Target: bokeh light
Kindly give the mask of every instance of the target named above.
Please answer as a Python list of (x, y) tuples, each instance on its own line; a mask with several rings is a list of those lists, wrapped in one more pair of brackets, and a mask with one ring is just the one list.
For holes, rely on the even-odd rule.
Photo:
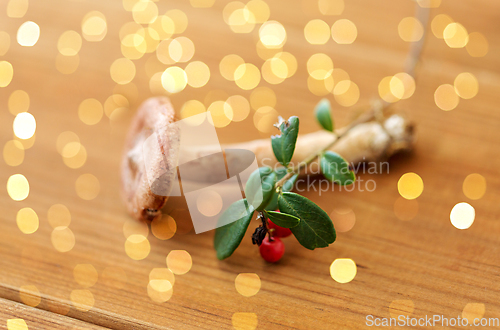
[(205, 86), (208, 82), (210, 78), (210, 70), (207, 64), (203, 62), (199, 61), (195, 61), (188, 64), (185, 69), (185, 72), (187, 76), (187, 82), (191, 87), (198, 88)]
[(320, 19), (315, 19), (308, 22), (304, 28), (304, 32), (305, 38), (310, 44), (317, 45), (321, 45), (326, 44), (330, 37), (330, 28), (328, 24), (324, 21)]
[(437, 14), (433, 19), (431, 23), (431, 29), (433, 33), (436, 38), (443, 39), (444, 37), (443, 33), (444, 33), (445, 28), (450, 24), (454, 22), (452, 18), (449, 16), (445, 14)]
[(417, 173), (409, 172), (411, 173), (406, 173), (402, 175), (398, 181), (397, 187), (400, 195), (406, 199), (410, 200), (418, 198), (422, 193), (424, 188), (424, 184), (422, 179)]
[(73, 275), (76, 282), (81, 286), (85, 288), (89, 288), (93, 286), (97, 282), (98, 278), (98, 272), (92, 264), (79, 264), (74, 267), (73, 271)]
[(257, 328), (258, 322), (258, 318), (256, 314), (254, 313), (241, 312), (237, 312), (232, 315), (232, 324), (235, 330), (254, 330)]
[[(315, 95), (319, 96), (323, 96), (327, 95), (331, 92), (332, 92), (335, 85), (334, 86), (334, 81), (332, 76), (331, 75), (323, 79), (315, 79), (314, 77), (310, 76), (308, 77), (307, 82), (308, 87), (309, 91)], [(346, 89), (341, 89), (344, 90)]]
[(0, 56), (1, 56), (5, 55), (8, 51), (10, 47), (11, 39), (10, 41), (10, 36), (7, 32), (3, 31), (0, 31)]
[(22, 143), (16, 140), (10, 140), (5, 143), (3, 150), (3, 157), (6, 164), (10, 166), (17, 166), (23, 163), (24, 157), (25, 152)]
[(107, 98), (104, 104), (104, 113), (113, 121), (118, 119), (129, 111), (129, 103), (128, 99), (124, 96), (120, 94), (113, 94)]
[(185, 102), (182, 107), (180, 113), (180, 118), (184, 120), (189, 124), (193, 126), (197, 126), (201, 124), (205, 120), (205, 116), (195, 116), (206, 112), (205, 105), (201, 102), (197, 100), (190, 100)]
[(330, 267), (330, 275), (336, 282), (341, 283), (347, 283), (352, 281), (355, 277), (357, 273), (357, 267), (355, 263), (352, 259), (346, 258), (338, 258), (333, 261)]
[(14, 120), (13, 125), (13, 129), (15, 136), (21, 139), (28, 139), (32, 137), (35, 133), (36, 129), (36, 121), (33, 115), (27, 112), (24, 112), (17, 114)]
[(287, 37), (286, 31), (282, 24), (276, 21), (270, 21), (266, 22), (262, 24), (259, 30), (259, 38), (263, 45), (267, 48), (281, 48), (286, 41)]
[(81, 174), (77, 179), (75, 183), (75, 189), (79, 197), (85, 200), (91, 200), (96, 198), (99, 193), (100, 189), (100, 184), (98, 179), (94, 175), (90, 174)]
[(244, 90), (250, 90), (254, 88), (259, 84), (261, 77), (259, 69), (254, 65), (249, 63), (245, 63), (240, 65), (235, 71), (234, 76), (236, 85)]
[(192, 265), (192, 257), (187, 251), (183, 250), (173, 250), (169, 252), (166, 258), (166, 263), (168, 268), (173, 274), (178, 275), (182, 275), (187, 273), (191, 269)]
[(97, 11), (92, 11), (87, 14), (83, 17), (81, 26), (82, 30), (82, 34), (85, 40), (92, 42), (97, 42), (103, 40), (107, 33), (107, 25), (106, 18), (101, 12)]
[(28, 139), (21, 139), (14, 135), (13, 139), (21, 143), (25, 151), (26, 150), (32, 148), (36, 140), (36, 134), (33, 135), (33, 136)]
[[(218, 214), (222, 209), (223, 205), (223, 201), (221, 195), (217, 192), (213, 190), (206, 190), (199, 194), (196, 201), (197, 208), (199, 212), (207, 217), (212, 217)], [(224, 105), (228, 104), (224, 102)], [(208, 111), (211, 111), (210, 107)], [(215, 101), (218, 102), (223, 102), (221, 101)], [(214, 120), (215, 123), (215, 117)]]
[(330, 217), (332, 221), (337, 232), (346, 232), (350, 230), (354, 227), (356, 220), (355, 214), (353, 210), (349, 208), (337, 208), (331, 212)]
[(70, 294), (70, 299), (73, 304), (73, 305), (77, 310), (85, 312), (89, 311), (93, 307), (95, 303), (95, 299), (91, 291), (87, 290), (88, 289), (84, 289), (82, 290), (72, 290)]
[(250, 96), (250, 104), (253, 109), (257, 110), (262, 107), (267, 106), (274, 108), (277, 102), (277, 98), (274, 91), (268, 87), (263, 86), (257, 88), (253, 90)]
[(177, 34), (182, 33), (187, 30), (188, 24), (188, 18), (187, 16), (182, 10), (178, 9), (173, 9), (166, 12), (165, 16), (171, 19), (174, 24), (175, 30), (174, 28), (174, 33)]
[(283, 46), (274, 48), (269, 48), (266, 46), (259, 40), (256, 44), (256, 50), (258, 55), (261, 59), (266, 60), (273, 57), (282, 52), (283, 52)]
[(149, 255), (151, 248), (150, 244), (147, 238), (142, 235), (134, 234), (129, 236), (126, 240), (125, 245), (125, 252), (131, 259), (136, 260), (140, 260), (144, 259)]
[(470, 227), (473, 223), (475, 218), (475, 209), (469, 203), (462, 202), (455, 205), (452, 209), (450, 214), (450, 218), (452, 225), (458, 229), (466, 229)]
[(131, 82), (134, 78), (136, 74), (136, 68), (134, 63), (130, 60), (126, 58), (120, 58), (115, 60), (110, 67), (110, 72), (112, 80), (118, 84), (127, 84)]
[(339, 44), (352, 44), (356, 40), (357, 36), (357, 29), (355, 24), (351, 21), (347, 19), (340, 19), (335, 22), (332, 26), (331, 33), (333, 40)]
[(28, 327), (25, 320), (21, 319), (7, 319), (7, 330), (28, 330)]
[(29, 5), (29, 0), (9, 0), (6, 10), (7, 14), (8, 17), (13, 18), (23, 18), (26, 13), (28, 9)]
[(398, 32), (400, 37), (403, 41), (410, 42), (414, 42), (418, 41), (422, 38), (424, 33), (424, 29), (422, 23), (417, 19), (413, 17), (406, 17), (401, 20), (398, 26)]
[(168, 301), (171, 297), (173, 293), (173, 286), (175, 282), (175, 276), (169, 269), (165, 268), (153, 268), (149, 275), (149, 282), (147, 286), (147, 291), (149, 296), (152, 300), (156, 302), (161, 303)]
[[(249, 17), (248, 19), (249, 23), (264, 23), (269, 20), (270, 14), (270, 10), (269, 6), (265, 1), (259, 0), (251, 0), (246, 3), (244, 10), (244, 13)], [(247, 13), (251, 13), (253, 15), (248, 15)]]
[(15, 90), (17, 91), (13, 91), (9, 97), (8, 103), (8, 107), (11, 114), (16, 115), (22, 112), (27, 112), (29, 108), (30, 104), (30, 99), (28, 93), (22, 90)]
[(470, 99), (476, 96), (478, 92), (479, 87), (477, 78), (473, 74), (466, 72), (458, 74), (454, 81), (454, 87), (457, 95), (464, 99)]
[(234, 54), (231, 54), (227, 55), (220, 61), (219, 68), (221, 75), (226, 79), (230, 81), (234, 81), (235, 79), (235, 72), (238, 68), (241, 65), (245, 63), (243, 59), (239, 56)]
[(467, 303), (462, 312), (462, 317), (463, 319), (467, 319), (469, 324), (478, 324), (478, 320), (481, 320), (484, 316), (486, 308), (485, 309), (485, 304), (481, 303)]
[(98, 100), (91, 98), (92, 99), (87, 99), (81, 102), (78, 109), (78, 116), (82, 122), (88, 125), (94, 125), (98, 123), (101, 119), (103, 115), (103, 106)]
[(41, 301), (41, 295), (39, 289), (34, 285), (22, 285), (19, 289), (19, 295), (22, 302), (27, 305), (31, 307), (35, 307), (39, 305)]
[(345, 7), (344, 0), (318, 0), (318, 7), (321, 14), (326, 15), (341, 15), (343, 12)]
[(140, 235), (146, 237), (148, 237), (149, 233), (149, 228), (147, 224), (143, 222), (136, 221), (135, 219), (126, 219), (128, 220), (124, 222), (123, 227), (123, 233), (125, 238), (127, 238), (131, 236), (132, 235)]
[(177, 225), (173, 217), (165, 214), (160, 217), (154, 219), (151, 224), (151, 231), (154, 236), (159, 239), (164, 240), (169, 239), (175, 235), (177, 229)]
[(267, 59), (264, 63), (261, 70), (262, 72), (262, 76), (264, 80), (271, 84), (278, 84), (283, 82), (286, 78), (288, 74), (288, 69), (285, 62), (280, 59), (272, 57), (274, 58)]
[(246, 297), (250, 297), (256, 295), (259, 291), (261, 287), (261, 282), (260, 278), (257, 274), (253, 273), (239, 273), (235, 279), (235, 287), (238, 293)]
[(151, 23), (155, 21), (158, 15), (158, 8), (156, 4), (152, 1), (148, 0), (141, 0), (134, 5), (132, 9), (132, 13), (134, 21), (139, 24), (147, 24)]
[(451, 48), (461, 48), (465, 47), (469, 39), (469, 35), (467, 31), (464, 26), (459, 23), (454, 22), (447, 25), (443, 32), (443, 37), (447, 45)]
[(7, 191), (10, 197), (15, 201), (21, 201), (27, 198), (29, 194), (30, 188), (28, 181), (24, 175), (20, 174), (15, 174), (10, 176), (7, 182)]
[(242, 8), (238, 8), (231, 12), (228, 18), (228, 24), (231, 30), (235, 33), (250, 33), (254, 29), (256, 20), (253, 13), (243, 6)]
[(62, 154), (62, 152), (65, 146), (69, 143), (76, 142), (80, 143), (80, 140), (77, 134), (71, 131), (66, 131), (59, 134), (57, 139), (56, 142), (56, 148), (58, 152), (58, 153)]
[[(172, 287), (174, 286), (175, 282), (175, 276), (170, 269), (166, 268), (153, 268), (149, 274), (149, 282), (157, 280), (164, 281), (168, 281)], [(156, 282), (158, 283), (153, 283), (153, 288), (158, 288), (157, 284), (162, 285), (164, 285), (161, 283)]]
[[(70, 142), (65, 145), (61, 151), (61, 155), (63, 156), (63, 160), (64, 164), (70, 168), (75, 169), (82, 167), (85, 163), (87, 159), (87, 155), (86, 148), (78, 142)], [(70, 157), (65, 157), (67, 155)]]
[(190, 60), (194, 55), (195, 51), (195, 47), (193, 42), (189, 38), (185, 37), (178, 37), (170, 41), (168, 45), (168, 52), (171, 59), (175, 62), (186, 62)]
[(38, 216), (34, 210), (30, 208), (24, 208), (19, 210), (16, 217), (16, 222), (18, 227), (22, 233), (27, 234), (31, 234), (37, 231), (39, 226), (39, 220)]
[(381, 99), (387, 102), (392, 103), (396, 102), (402, 99), (405, 94), (405, 86), (403, 82), (399, 77), (393, 76), (386, 76), (379, 82), (378, 89), (379, 95)]
[(40, 36), (40, 28), (36, 23), (31, 21), (27, 21), (20, 26), (17, 33), (17, 39), (18, 43), (22, 46), (29, 47), (34, 46), (37, 42)]
[(350, 107), (354, 105), (358, 102), (360, 95), (359, 87), (353, 82), (349, 80), (344, 80), (337, 83), (334, 88), (333, 92), (336, 102), (340, 105), (346, 107)]
[(63, 74), (71, 74), (75, 72), (78, 68), (80, 63), (80, 58), (78, 54), (73, 56), (65, 56), (61, 54), (57, 54), (55, 66), (58, 71)]
[(482, 34), (478, 32), (474, 32), (469, 34), (469, 40), (466, 46), (466, 49), (470, 56), (475, 57), (481, 57), (486, 56), (489, 50), (489, 44), (485, 36)]
[(232, 111), (232, 121), (237, 122), (239, 122), (245, 120), (248, 116), (250, 112), (250, 104), (247, 99), (243, 96), (239, 95), (234, 95), (229, 97), (226, 101), (227, 104), (231, 107)]
[(65, 205), (61, 204), (53, 204), (49, 209), (47, 213), (47, 218), (49, 223), (52, 228), (61, 227), (67, 227), (70, 225), (71, 221), (71, 214), (69, 210)]
[(477, 200), (482, 198), (485, 194), (487, 185), (486, 180), (483, 176), (477, 173), (472, 173), (466, 177), (463, 183), (463, 192), (466, 197), (473, 200)]
[(400, 96), (401, 83), (403, 87), (403, 91), (401, 99), (407, 99), (411, 97), (414, 93), (416, 88), (416, 84), (414, 78), (406, 72), (401, 72), (394, 75), (391, 79), (389, 85), (391, 92), (394, 96), (396, 95)]
[(82, 38), (78, 32), (71, 30), (66, 31), (59, 37), (57, 46), (58, 50), (62, 55), (67, 56), (74, 56), (78, 54), (82, 46)]
[(274, 124), (278, 121), (278, 113), (273, 107), (267, 106), (263, 106), (255, 111), (253, 118), (253, 122), (255, 127), (261, 132), (266, 134), (271, 132), (271, 131), (275, 130)]
[(333, 62), (329, 56), (322, 53), (318, 53), (313, 55), (308, 59), (307, 64), (307, 70), (310, 76), (317, 80), (323, 80), (332, 75), (334, 67)]
[(13, 77), (13, 67), (11, 63), (7, 61), (0, 61), (0, 87), (5, 87), (9, 85)]
[(455, 91), (455, 87), (449, 84), (444, 84), (439, 86), (436, 90), (434, 94), (434, 99), (436, 104), (441, 110), (448, 111), (455, 109), (459, 103), (459, 97)]
[(187, 76), (184, 70), (177, 66), (173, 66), (168, 68), (162, 73), (161, 78), (161, 83), (164, 89), (170, 93), (177, 93), (181, 91), (186, 87), (187, 83)]
[(60, 226), (55, 228), (54, 228), (51, 234), (51, 241), (54, 248), (58, 251), (63, 253), (72, 250), (75, 244), (75, 238), (74, 234), (71, 229), (65, 226)]

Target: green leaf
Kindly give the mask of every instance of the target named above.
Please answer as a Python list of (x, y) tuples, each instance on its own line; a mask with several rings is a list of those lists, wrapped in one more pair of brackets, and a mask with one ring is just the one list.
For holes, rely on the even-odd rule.
[(255, 210), (262, 210), (267, 204), (271, 198), (274, 191), (274, 186), (276, 182), (277, 176), (275, 172), (269, 167), (260, 167), (259, 169), (254, 171), (250, 176), (246, 184), (245, 191), (245, 197)]
[(272, 211), (266, 211), (266, 213), (269, 219), (275, 224), (281, 227), (286, 228), (292, 228), (298, 225), (300, 221), (300, 219), (292, 215), (284, 213)]
[(280, 211), (294, 216), (300, 219), (299, 225), (290, 229), (301, 245), (312, 250), (316, 248), (326, 247), (335, 241), (336, 237), (336, 233), (332, 222), (327, 213), (314, 203), (308, 199), (300, 195), (289, 192), (285, 192), (279, 196), (278, 201)]
[(317, 105), (315, 108), (315, 112), (316, 118), (321, 126), (326, 130), (332, 132), (333, 132), (334, 128), (333, 121), (331, 114), (331, 108), (330, 101), (326, 99), (322, 99)]
[[(278, 207), (278, 194), (274, 188), (273, 193), (273, 194), (268, 203), (264, 209), (265, 210), (269, 210), (273, 211), (277, 209)], [(292, 190), (298, 177), (298, 174), (295, 174), (283, 184), (282, 189), (283, 192), (287, 192)], [(284, 177), (287, 173), (287, 169), (283, 167), (278, 167), (275, 171), (277, 175), (277, 181), (278, 181)]]
[(328, 151), (321, 155), (320, 162), (320, 167), (323, 174), (328, 180), (336, 183), (340, 185), (348, 185), (353, 184), (356, 179), (355, 173), (351, 170), (348, 162), (338, 154), (332, 151)]
[(236, 219), (238, 220), (216, 229), (214, 239), (214, 246), (217, 253), (217, 258), (221, 260), (231, 256), (241, 242), (248, 227), (254, 211), (253, 207), (247, 203), (246, 199), (242, 199), (229, 206), (227, 210), (223, 213), (219, 219), (219, 222), (229, 222)]
[(276, 135), (271, 137), (271, 140), (273, 151), (277, 159), (283, 166), (287, 167), (293, 155), (298, 134), (299, 126), (299, 118), (295, 116), (291, 116), (287, 121), (283, 121), (279, 123), (279, 128), (282, 134)]

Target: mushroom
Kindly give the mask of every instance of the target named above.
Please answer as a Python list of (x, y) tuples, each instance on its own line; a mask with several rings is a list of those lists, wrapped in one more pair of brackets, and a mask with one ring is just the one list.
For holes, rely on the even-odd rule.
[[(150, 222), (161, 215), (161, 210), (169, 197), (153, 194), (150, 187), (151, 177), (162, 180), (155, 180), (162, 183), (162, 191), (169, 191), (177, 177), (177, 163), (179, 155), (180, 132), (175, 125), (169, 125), (175, 122), (175, 111), (167, 97), (153, 97), (144, 102), (133, 119), (125, 143), (125, 148), (121, 164), (122, 196), (128, 211), (133, 217), (141, 221)], [(312, 154), (332, 145), (331, 150), (341, 154), (350, 164), (386, 158), (399, 151), (412, 149), (414, 138), (413, 125), (402, 114), (383, 115), (380, 107), (359, 118), (344, 129), (339, 130), (337, 135), (325, 131), (321, 131), (300, 135), (296, 145), (292, 163), (298, 164)], [(221, 149), (244, 149), (254, 153), (259, 166), (274, 166), (278, 163), (272, 150), (270, 139), (261, 139), (243, 143), (223, 145)], [(204, 145), (189, 151), (196, 154), (197, 159), (220, 151), (221, 145)], [(145, 161), (142, 148), (145, 141), (154, 133), (158, 146), (148, 157), (149, 159)], [(304, 173), (319, 173), (318, 162), (311, 162)], [(226, 154), (226, 163), (229, 169), (238, 160), (234, 154)]]

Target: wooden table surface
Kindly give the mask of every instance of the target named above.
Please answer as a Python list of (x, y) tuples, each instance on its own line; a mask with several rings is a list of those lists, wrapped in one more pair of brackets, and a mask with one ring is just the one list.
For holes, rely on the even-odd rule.
[[(153, 95), (144, 65), (154, 52), (134, 62), (138, 71), (132, 83), (118, 88), (108, 73), (112, 62), (121, 57), (119, 27), (132, 20), (132, 14), (124, 10), (121, 1), (74, 0), (31, 1), (24, 18), (11, 18), (6, 15), (7, 0), (0, 1), (0, 30), (10, 34), (10, 48), (0, 59), (11, 63), (15, 72), (11, 83), (0, 90), (0, 130), (1, 146), (13, 138), (13, 116), (6, 103), (13, 90), (25, 90), (30, 98), (29, 112), (37, 119), (36, 138), (32, 147), (26, 150), (23, 163), (14, 167), (0, 161), (0, 327), (5, 328), (9, 319), (24, 319), (30, 329), (99, 329), (204, 329), (241, 327), (241, 315), (258, 322), (258, 329), (342, 329), (365, 328), (365, 316), (387, 317), (398, 314), (398, 303), (414, 317), (437, 314), (452, 317), (462, 316), (465, 307), (484, 305), (486, 318), (500, 317), (499, 284), (500, 185), (498, 147), (500, 140), (500, 66), (499, 3), (495, 1), (442, 1), (441, 7), (431, 10), (431, 18), (444, 12), (472, 32), (481, 32), (489, 41), (489, 51), (485, 57), (471, 57), (464, 48), (452, 49), (429, 32), (417, 74), (417, 87), (414, 96), (397, 104), (416, 123), (418, 138), (414, 153), (391, 158), (389, 174), (362, 174), (360, 178), (376, 180), (375, 192), (304, 192), (328, 213), (344, 208), (352, 208), (357, 222), (352, 230), (339, 234), (336, 243), (325, 249), (306, 250), (293, 239), (285, 239), (286, 254), (278, 264), (266, 264), (248, 235), (231, 258), (219, 262), (212, 247), (213, 231), (195, 235), (184, 212), (173, 213), (179, 229), (173, 238), (162, 241), (149, 232), (150, 253), (144, 260), (133, 260), (126, 254), (124, 230), (131, 222), (120, 199), (119, 165), (124, 138), (132, 115), (140, 102)], [(321, 16), (313, 1), (266, 0), (270, 8), (270, 18), (283, 24), (288, 34), (284, 50), (293, 54), (299, 63), (296, 75), (274, 86), (261, 79), (259, 86), (270, 86), (277, 95), (276, 111), (284, 117), (300, 115), (302, 134), (318, 130), (311, 111), (321, 97), (308, 91), (306, 61), (313, 54), (323, 52), (332, 57), (335, 67), (344, 69), (361, 90), (358, 105), (366, 105), (378, 96), (377, 87), (382, 78), (402, 71), (409, 44), (398, 37), (398, 25), (402, 18), (414, 15), (414, 1), (345, 0), (345, 11), (339, 16)], [(194, 59), (209, 64), (211, 79), (203, 88), (188, 88), (170, 97), (178, 112), (185, 100), (202, 100), (214, 89), (249, 98), (250, 93), (222, 77), (217, 66), (225, 55), (236, 54), (260, 68), (264, 61), (257, 56), (258, 26), (249, 34), (234, 34), (223, 20), (222, 11), (229, 0), (217, 0), (211, 8), (193, 8), (188, 0), (157, 2), (161, 14), (174, 7), (186, 13), (189, 23), (184, 34), (196, 44)], [(70, 75), (56, 71), (57, 40), (66, 29), (81, 32), (82, 17), (93, 9), (101, 12), (107, 19), (107, 34), (101, 42), (83, 41), (78, 69)], [(165, 258), (171, 250), (187, 250), (192, 258), (192, 267), (187, 274), (176, 276), (172, 298), (159, 304), (148, 296), (147, 286), (152, 268), (166, 268)], [(324, 45), (310, 45), (304, 38), (303, 27), (316, 17), (330, 24), (343, 17), (357, 24), (358, 37), (352, 45), (339, 45), (331, 39)], [(120, 120), (112, 121), (105, 116), (95, 125), (85, 125), (78, 117), (79, 103), (92, 97), (103, 103), (115, 90), (126, 95), (131, 108)], [(479, 81), (479, 93), (472, 99), (462, 100), (453, 111), (443, 111), (436, 106), (433, 93), (441, 84), (451, 84), (460, 72), (472, 72)], [(392, 208), (400, 196), (396, 185), (401, 176), (408, 172), (415, 172), (424, 180), (423, 194), (417, 198), (418, 214), (410, 221), (399, 221)], [(64, 204), (71, 212), (70, 228), (77, 242), (69, 252), (58, 252), (51, 242), (52, 229), (46, 213), (53, 204)], [(86, 164), (74, 170), (66, 166), (56, 148), (57, 137), (66, 130), (76, 133), (87, 152)], [(229, 143), (270, 136), (255, 129), (251, 114), (246, 120), (217, 130), (221, 142)], [(459, 202), (467, 202), (476, 209), (475, 223), (467, 230), (456, 229), (450, 222), (450, 210)], [(357, 275), (350, 283), (340, 284), (330, 277), (330, 264), (337, 258), (351, 258), (357, 265)], [(471, 173), (480, 173), (487, 181), (487, 191), (480, 200), (467, 199), (462, 190), (463, 180)], [(40, 38), (34, 47), (21, 47), (16, 41), (17, 28), (25, 21), (35, 21), (41, 28)], [(241, 273), (257, 273), (262, 285), (258, 294), (247, 298), (235, 290), (235, 277)], [(80, 175), (90, 173), (99, 180), (99, 196), (87, 201), (78, 196), (74, 185)], [(16, 202), (7, 195), (6, 182), (14, 174), (23, 174), (29, 182), (29, 197)], [(31, 207), (39, 217), (39, 229), (33, 234), (22, 234), (15, 221), (18, 210)], [(75, 281), (74, 270), (78, 264), (91, 264), (99, 274), (96, 284), (82, 285)], [(353, 111), (338, 105), (330, 94), (338, 126), (348, 123)], [(179, 198), (169, 202), (169, 209), (182, 209), (184, 203)], [(77, 304), (78, 294), (86, 296), (87, 309)], [(158, 71), (165, 70), (168, 65), (159, 65)]]

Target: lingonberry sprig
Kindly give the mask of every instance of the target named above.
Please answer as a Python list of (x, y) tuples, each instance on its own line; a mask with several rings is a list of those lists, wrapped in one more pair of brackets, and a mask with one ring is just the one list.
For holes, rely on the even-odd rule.
[(254, 213), (257, 213), (257, 219), (261, 222), (252, 235), (252, 243), (260, 246), (260, 252), (264, 259), (270, 262), (277, 262), (284, 253), (284, 246), (280, 238), (293, 234), (297, 241), (306, 248), (311, 249), (327, 247), (335, 241), (336, 233), (332, 222), (328, 214), (312, 201), (296, 193), (291, 192), (301, 170), (318, 158), (321, 171), (325, 178), (334, 183), (341, 185), (349, 185), (354, 183), (355, 175), (347, 161), (338, 154), (328, 150), (352, 128), (358, 124), (374, 119), (371, 114), (357, 120), (350, 125), (342, 133), (335, 133), (330, 104), (327, 100), (323, 100), (318, 105), (315, 111), (318, 122), (324, 129), (332, 133), (333, 142), (324, 149), (312, 155), (295, 167), (291, 162), (294, 152), (299, 129), (299, 117), (293, 116), (286, 120), (282, 119), (275, 125), (281, 133), (270, 138), (274, 154), (276, 158), (282, 166), (275, 169), (268, 167), (261, 167), (250, 175), (245, 188), (245, 198), (234, 203), (222, 214), (221, 220), (228, 224), (216, 230), (214, 244), (219, 259), (224, 259), (230, 256), (240, 244)]

